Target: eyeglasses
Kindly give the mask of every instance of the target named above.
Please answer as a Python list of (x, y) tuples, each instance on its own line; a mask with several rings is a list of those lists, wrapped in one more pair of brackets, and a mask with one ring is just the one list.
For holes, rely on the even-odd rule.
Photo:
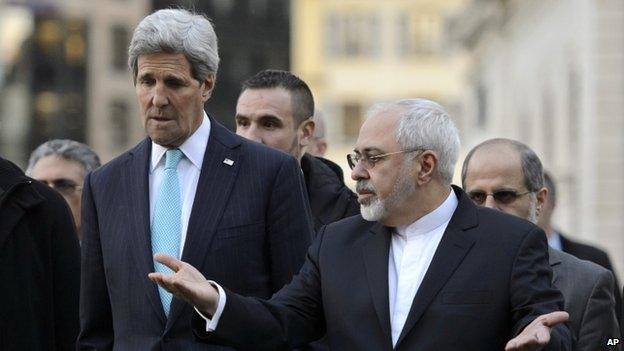
[(485, 202), (488, 196), (492, 196), (497, 203), (501, 204), (506, 205), (510, 204), (520, 197), (535, 191), (530, 191), (519, 193), (513, 190), (500, 190), (492, 193), (488, 193), (481, 191), (477, 191), (469, 192), (468, 195), (471, 200), (478, 205), (483, 205)]
[(373, 168), (377, 162), (389, 156), (397, 154), (413, 152), (420, 151), (424, 151), (426, 148), (420, 147), (418, 148), (410, 149), (387, 153), (378, 155), (370, 156), (365, 155), (356, 153), (351, 153), (347, 155), (348, 164), (351, 170), (352, 170), (361, 162), (364, 169), (368, 170)]
[(39, 180), (43, 183), (46, 184), (57, 191), (63, 195), (69, 196), (73, 194), (78, 191), (81, 191), (83, 187), (78, 185), (71, 180), (63, 178), (58, 179), (50, 180), (49, 181), (45, 180)]

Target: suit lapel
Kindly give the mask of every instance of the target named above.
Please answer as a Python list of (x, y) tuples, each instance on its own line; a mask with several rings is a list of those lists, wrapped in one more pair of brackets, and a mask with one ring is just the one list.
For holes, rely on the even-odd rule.
[(414, 299), (407, 319), (396, 345), (397, 348), (402, 341), (415, 325), (463, 260), (466, 255), (474, 244), (474, 239), (467, 237), (463, 231), (477, 225), (477, 214), (476, 209), (464, 193), (458, 188), (454, 187), (455, 192), (458, 197), (458, 206), (453, 215), (437, 248), (431, 263)]
[(130, 244), (132, 247), (133, 257), (138, 271), (149, 301), (157, 314), (164, 327), (166, 322), (166, 318), (158, 292), (157, 286), (147, 278), (148, 273), (153, 272), (154, 268), (151, 246), (149, 211), (150, 207), (149, 202), (149, 165), (151, 153), (151, 141), (146, 138), (132, 153), (131, 157), (127, 162), (126, 167), (123, 167), (124, 173), (122, 177), (125, 181), (126, 186), (125, 194), (129, 194), (128, 213)]
[(369, 290), (372, 298), (374, 307), (380, 323), (381, 328), (385, 334), (387, 342), (391, 345), (390, 321), (389, 313), (388, 278), (388, 266), (390, 238), (390, 229), (378, 223), (376, 223), (370, 230), (369, 237), (363, 246), (363, 257), (368, 283)]
[[(186, 239), (182, 254), (182, 260), (201, 270), (220, 219), (227, 204), (230, 193), (243, 160), (240, 149), (236, 146), (240, 145), (240, 141), (236, 140), (233, 134), (211, 118), (211, 131), (204, 157), (187, 231)], [(172, 303), (170, 315), (167, 324), (167, 329), (171, 328), (184, 309), (190, 307), (185, 303), (175, 298)]]
[(555, 285), (559, 280), (559, 271), (558, 267), (561, 263), (561, 254), (556, 250), (549, 247), (548, 251), (549, 255), (549, 264), (551, 267), (553, 273), (552, 280), (552, 284)]

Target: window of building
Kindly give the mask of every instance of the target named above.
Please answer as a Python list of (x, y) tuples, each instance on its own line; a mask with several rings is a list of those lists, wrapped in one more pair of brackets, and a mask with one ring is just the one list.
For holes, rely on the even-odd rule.
[(342, 120), (344, 136), (349, 139), (356, 139), (358, 136), (360, 128), (363, 122), (362, 112), (362, 108), (360, 104), (356, 103), (347, 103), (342, 106)]
[(479, 84), (477, 88), (477, 126), (482, 129), (486, 127), (487, 121), (487, 107), (488, 101), (487, 90), (483, 84)]
[(552, 95), (548, 92), (544, 92), (542, 98), (542, 121), (543, 143), (543, 155), (544, 157), (543, 161), (550, 163), (554, 162), (555, 133), (554, 128), (556, 121), (555, 122), (554, 108), (552, 100)]
[(124, 71), (127, 69), (127, 53), (130, 37), (129, 30), (126, 26), (120, 25), (114, 25), (111, 29), (111, 60), (112, 66), (115, 70)]
[(111, 141), (112, 149), (115, 150), (123, 149), (129, 143), (129, 113), (130, 111), (128, 101), (120, 98), (118, 99), (114, 99), (110, 104), (110, 109), (109, 122), (111, 134)]
[(403, 58), (415, 56), (432, 55), (436, 54), (440, 50), (442, 23), (438, 15), (426, 13), (401, 13), (396, 23), (398, 34), (397, 50), (399, 57)]
[(379, 16), (375, 13), (332, 13), (326, 19), (325, 48), (327, 56), (331, 58), (374, 58), (379, 56), (381, 51), (380, 34), (381, 29)]

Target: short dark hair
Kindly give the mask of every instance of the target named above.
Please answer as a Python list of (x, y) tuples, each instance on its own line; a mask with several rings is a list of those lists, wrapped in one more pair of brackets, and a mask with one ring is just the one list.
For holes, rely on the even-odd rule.
[(293, 113), (293, 117), (295, 124), (295, 128), (302, 122), (314, 115), (314, 101), (311, 91), (305, 82), (295, 75), (287, 71), (271, 69), (267, 69), (259, 72), (245, 81), (242, 85), (241, 93), (248, 89), (282, 88), (290, 93)]
[(527, 190), (534, 192), (539, 191), (544, 185), (544, 175), (542, 163), (536, 153), (525, 144), (515, 140), (502, 138), (496, 138), (494, 139), (486, 140), (469, 151), (463, 163), (461, 177), (462, 185), (465, 189), (465, 181), (467, 174), (467, 168), (471, 158), (478, 149), (488, 145), (492, 146), (501, 145), (506, 145), (511, 147), (519, 153), (521, 161), (521, 167), (523, 174), (524, 182)]

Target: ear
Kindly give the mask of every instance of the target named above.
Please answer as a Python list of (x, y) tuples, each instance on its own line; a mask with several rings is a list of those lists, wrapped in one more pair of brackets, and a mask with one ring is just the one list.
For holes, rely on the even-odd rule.
[(542, 187), (541, 189), (536, 192), (536, 208), (537, 214), (539, 217), (540, 212), (545, 204), (548, 194), (548, 190), (546, 187)]
[(298, 142), (301, 147), (307, 146), (310, 142), (313, 136), (315, 128), (315, 123), (311, 117), (300, 123), (297, 132)]
[(205, 81), (203, 82), (202, 97), (202, 102), (204, 103), (209, 100), (211, 96), (215, 85), (216, 77), (214, 74), (209, 74)]
[(426, 150), (418, 156), (407, 155), (410, 157), (416, 157), (420, 159), (420, 161), (417, 161), (420, 166), (417, 176), (417, 181), (419, 185), (423, 185), (430, 182), (434, 175), (437, 169), (438, 163), (437, 155), (432, 150)]
[(316, 140), (317, 150), (317, 152), (319, 156), (324, 157), (326, 153), (327, 149), (327, 143), (325, 139), (323, 138)]

